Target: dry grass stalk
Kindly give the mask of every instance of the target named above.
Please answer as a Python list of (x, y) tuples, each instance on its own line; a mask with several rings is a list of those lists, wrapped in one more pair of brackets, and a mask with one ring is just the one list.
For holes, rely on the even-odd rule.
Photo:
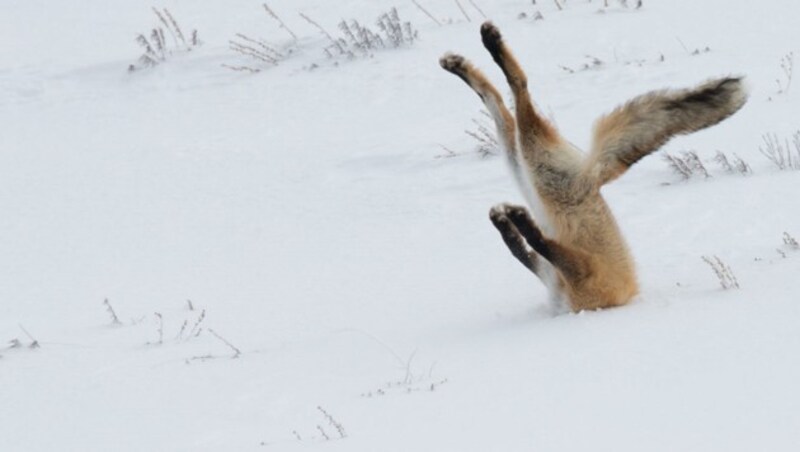
[(443, 24), (438, 20), (428, 11), (419, 4), (416, 0), (412, 0), (412, 3), (425, 14), (435, 23), (440, 26)]
[(720, 284), (723, 289), (726, 290), (733, 288), (739, 289), (739, 284), (731, 268), (726, 264), (717, 256), (702, 256), (703, 261), (707, 263), (712, 269), (717, 277)]
[(468, 0), (469, 2), (473, 7), (475, 9), (479, 12), (481, 16), (485, 19), (487, 18), (486, 14), (484, 13), (480, 7), (476, 4), (474, 0)]
[(299, 40), (297, 36), (290, 28), (288, 28), (285, 24), (273, 11), (265, 2), (263, 6), (265, 10), (273, 19), (277, 21), (280, 27), (288, 32), (291, 36), (295, 42)]
[(116, 325), (120, 325), (122, 323), (121, 322), (115, 312), (115, 311), (107, 298), (106, 298), (103, 303), (106, 307), (106, 309), (110, 316), (112, 321), (112, 324)]
[(466, 18), (467, 22), (471, 22), (471, 19), (459, 1), (460, 0), (454, 0), (456, 4), (465, 18)]
[(800, 243), (792, 236), (787, 232), (783, 232), (783, 243), (793, 249), (797, 250), (800, 249)]

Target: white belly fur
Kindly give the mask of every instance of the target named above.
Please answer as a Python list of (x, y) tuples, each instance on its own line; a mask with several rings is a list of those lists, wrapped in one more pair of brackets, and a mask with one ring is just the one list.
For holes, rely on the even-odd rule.
[[(539, 195), (534, 188), (534, 185), (530, 179), (532, 176), (518, 166), (511, 164), (511, 169), (515, 180), (523, 196), (531, 211), (534, 220), (545, 236), (552, 237), (555, 235), (555, 230), (546, 211)], [(568, 308), (565, 303), (563, 294), (558, 283), (558, 277), (555, 270), (551, 264), (542, 258), (540, 258), (540, 277), (542, 281), (548, 289), (551, 306), (559, 313)]]

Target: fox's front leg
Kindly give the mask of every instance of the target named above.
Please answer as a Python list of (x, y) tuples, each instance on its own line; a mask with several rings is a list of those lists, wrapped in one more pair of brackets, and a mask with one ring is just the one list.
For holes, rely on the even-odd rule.
[(508, 216), (507, 212), (509, 206), (505, 204), (501, 204), (491, 208), (489, 217), (495, 227), (500, 233), (502, 238), (514, 257), (528, 269), (535, 274), (541, 279), (541, 261), (536, 251), (529, 250), (522, 235), (515, 225)]
[(544, 236), (525, 208), (521, 206), (505, 205), (505, 216), (513, 223), (514, 227), (532, 249), (556, 268), (572, 285), (576, 285), (590, 276), (591, 272), (590, 256), (581, 251)]
[(498, 28), (488, 21), (481, 26), (481, 35), (484, 46), (501, 69), (505, 76), (514, 96), (516, 115), (516, 122), (519, 129), (520, 140), (519, 144), (524, 157), (529, 160), (535, 158), (530, 153), (541, 148), (549, 148), (559, 141), (560, 137), (548, 121), (538, 114), (530, 98), (526, 74), (504, 41)]

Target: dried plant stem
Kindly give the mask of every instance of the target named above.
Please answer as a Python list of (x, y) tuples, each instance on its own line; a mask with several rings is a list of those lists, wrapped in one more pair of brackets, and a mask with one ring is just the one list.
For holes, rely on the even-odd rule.
[(118, 325), (121, 324), (121, 323), (113, 308), (110, 303), (108, 299), (104, 299), (104, 304), (106, 307), (107, 311), (111, 317), (112, 321), (112, 324)]
[(297, 35), (289, 28), (285, 24), (272, 10), (265, 2), (263, 6), (266, 11), (272, 18), (278, 22), (279, 26), (285, 30), (290, 34), (294, 41), (297, 41), (298, 39)]
[(425, 14), (433, 21), (438, 25), (440, 26), (443, 24), (438, 20), (415, 0), (412, 0), (412, 3)]
[(329, 423), (332, 426), (336, 429), (338, 434), (339, 434), (340, 438), (346, 438), (347, 435), (341, 423), (339, 422), (330, 414), (320, 406), (316, 407), (323, 415)]
[(456, 152), (449, 148), (441, 144), (438, 144), (441, 149), (446, 152), (443, 154), (439, 154), (434, 156), (434, 158), (447, 158), (454, 157), (458, 155)]
[(688, 180), (692, 174), (692, 170), (681, 158), (673, 156), (668, 153), (664, 153), (664, 158), (675, 173), (685, 180)]
[(163, 334), (164, 330), (163, 325), (163, 317), (161, 313), (155, 312), (154, 314), (156, 317), (158, 321), (158, 326), (157, 330), (159, 336), (157, 344), (159, 345), (163, 344)]
[(683, 153), (684, 160), (687, 164), (693, 171), (702, 174), (706, 178), (710, 178), (711, 176), (705, 167), (702, 163), (697, 153), (693, 151), (688, 151)]
[(486, 14), (482, 11), (480, 7), (472, 0), (468, 0), (469, 2), (473, 7), (475, 9), (479, 12), (484, 19), (487, 18)]
[(714, 160), (721, 166), (726, 173), (733, 173), (733, 167), (724, 153), (718, 150), (716, 153)]
[(752, 174), (753, 172), (752, 167), (740, 157), (734, 153), (734, 164), (737, 170), (743, 175)]
[(726, 264), (717, 256), (707, 257), (709, 256), (702, 256), (702, 259), (711, 267), (718, 279), (722, 288), (726, 290), (733, 288), (739, 289), (739, 284), (731, 268)]
[(800, 249), (800, 243), (798, 243), (797, 239), (796, 239), (787, 232), (783, 232), (783, 238), (784, 244), (794, 249)]
[[(675, 156), (665, 152), (663, 156), (670, 166), (682, 179), (686, 180), (699, 173), (707, 179), (712, 177), (706, 166), (702, 162), (696, 151), (683, 151), (680, 156)], [(733, 167), (725, 155), (718, 150), (714, 160), (721, 165), (726, 172), (733, 173)], [(747, 173), (747, 168), (740, 168), (739, 161), (736, 161), (737, 169), (743, 174)], [(744, 162), (740, 162), (745, 165)]]
[(153, 7), (152, 10), (158, 19), (158, 23), (149, 33), (149, 41), (146, 34), (138, 34), (135, 41), (146, 50), (140, 57), (136, 64), (130, 64), (128, 67), (129, 73), (143, 67), (153, 67), (166, 60), (173, 51), (167, 44), (164, 29), (166, 29), (172, 37), (175, 50), (182, 46), (187, 52), (200, 43), (197, 36), (197, 30), (192, 30), (189, 43), (186, 39), (180, 27), (175, 19), (166, 7), (161, 10)]
[(226, 64), (222, 63), (221, 66), (231, 70), (242, 72), (257, 73), (261, 72), (261, 70), (246, 66), (233, 66)]
[(225, 344), (234, 351), (234, 356), (233, 354), (232, 358), (237, 358), (241, 355), (241, 351), (227, 340), (218, 334), (213, 330), (209, 328), (208, 327), (208, 331), (214, 336)]
[(30, 340), (32, 342), (29, 344), (29, 348), (36, 349), (34, 348), (39, 348), (40, 346), (39, 342), (20, 324), (17, 325)]
[[(767, 134), (762, 136), (764, 143), (764, 147), (760, 146), (759, 150), (763, 155), (777, 166), (781, 170), (789, 169), (792, 170), (800, 170), (800, 130), (793, 135), (792, 145), (791, 146), (787, 138), (782, 144), (780, 140), (775, 134)], [(794, 145), (794, 152), (791, 150)]]
[(790, 52), (781, 58), (781, 68), (784, 75), (786, 79), (785, 87), (778, 78), (776, 81), (778, 85), (779, 89), (778, 94), (788, 93), (792, 82), (793, 75), (794, 53)]
[(455, 0), (455, 2), (462, 13), (468, 22), (471, 22), (471, 20), (467, 13), (459, 1), (460, 0)]
[(152, 9), (154, 13), (162, 24), (168, 30), (172, 37), (176, 48), (178, 45), (178, 39), (175, 33), (172, 28), (167, 21), (164, 15), (157, 8), (153, 7)]
[(251, 46), (246, 45), (233, 41), (229, 41), (229, 45), (230, 49), (249, 57), (268, 63), (275, 65), (279, 64), (277, 59), (263, 51), (262, 51)]
[(188, 320), (184, 320), (184, 321), (178, 333), (175, 338), (177, 340), (183, 339), (182, 338), (187, 326), (188, 326)]
[(254, 39), (240, 33), (237, 33), (236, 36), (244, 41), (254, 44), (261, 48), (263, 52), (274, 56), (274, 58), (279, 59), (284, 57), (284, 55), (272, 47), (265, 43), (259, 40)]
[(676, 39), (684, 50), (685, 50), (687, 54), (691, 55), (692, 54), (688, 48), (684, 43), (679, 37), (676, 37)]
[(340, 53), (345, 54), (346, 52), (341, 43), (337, 40), (320, 25), (316, 22), (304, 14), (303, 13), (299, 13), (300, 16), (309, 23), (320, 31), (323, 35), (327, 37), (330, 41), (340, 52)]
[(186, 41), (182, 32), (176, 21), (169, 11), (164, 7), (164, 12), (167, 17), (170, 21), (173, 27), (179, 38), (186, 48), (190, 48)]
[(203, 329), (199, 327), (203, 320), (204, 320), (206, 312), (204, 308), (200, 315), (194, 324), (187, 337), (188, 338), (199, 335), (202, 330)]

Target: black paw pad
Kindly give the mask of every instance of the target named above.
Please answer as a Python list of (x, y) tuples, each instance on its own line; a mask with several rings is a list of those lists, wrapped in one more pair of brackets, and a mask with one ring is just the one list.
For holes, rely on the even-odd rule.
[(517, 221), (522, 220), (527, 220), (527, 212), (524, 207), (518, 206), (507, 207), (507, 215), (513, 219)]
[(494, 56), (499, 54), (502, 43), (502, 37), (498, 28), (493, 23), (486, 21), (481, 27), (481, 34), (483, 43), (486, 49)]

